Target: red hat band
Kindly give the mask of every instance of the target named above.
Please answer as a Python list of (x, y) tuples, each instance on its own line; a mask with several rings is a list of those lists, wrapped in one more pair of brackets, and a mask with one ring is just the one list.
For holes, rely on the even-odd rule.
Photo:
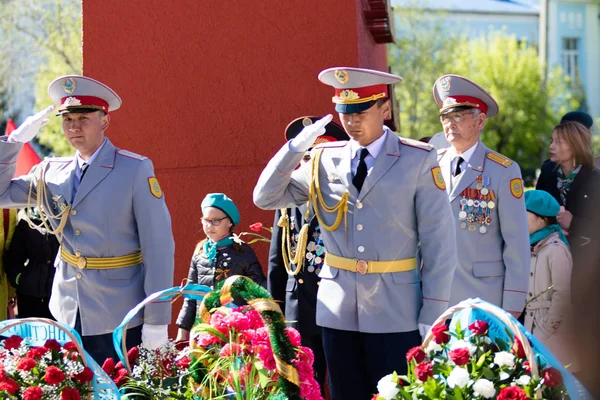
[(462, 96), (449, 96), (444, 99), (442, 109), (441, 107), (440, 112), (454, 107), (465, 106), (470, 106), (478, 109), (485, 114), (487, 113), (488, 107), (486, 103), (479, 99), (471, 96)]
[(61, 99), (61, 105), (60, 109), (66, 109), (70, 107), (84, 108), (88, 108), (101, 110), (108, 113), (109, 106), (108, 102), (100, 98), (93, 96), (69, 96)]
[(380, 98), (388, 97), (387, 85), (382, 84), (380, 85), (376, 85), (358, 88), (335, 89), (335, 97), (333, 97), (332, 101), (337, 104), (358, 104), (376, 100)]

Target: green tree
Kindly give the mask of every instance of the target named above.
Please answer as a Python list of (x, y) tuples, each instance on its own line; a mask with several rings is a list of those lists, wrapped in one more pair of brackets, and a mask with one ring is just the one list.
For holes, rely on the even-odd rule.
[(395, 92), (400, 108), (400, 135), (417, 139), (426, 136), (431, 136), (440, 131), (439, 110), (432, 97), (432, 86), (437, 78), (450, 69), (453, 57), (449, 57), (461, 40), (445, 33), (442, 22), (444, 14), (440, 12), (427, 11), (414, 7), (406, 8), (394, 8), (399, 33), (396, 38), (396, 43), (388, 46), (388, 58), (393, 72), (405, 78), (402, 83), (395, 85)]
[[(55, 78), (62, 75), (82, 73), (82, 34), (81, 1), (77, 0), (15, 0), (6, 2), (0, 9), (3, 17), (0, 29), (12, 38), (12, 47), (13, 53), (20, 54), (21, 59), (27, 59), (32, 52), (42, 58), (43, 62), (39, 63), (35, 72), (35, 109), (39, 110), (48, 106), (50, 102), (47, 93), (47, 86)], [(64, 137), (62, 130), (60, 118), (51, 118), (51, 123), (44, 128), (38, 137), (39, 143), (57, 155), (68, 155), (74, 152)], [(19, 74), (18, 70), (13, 73)]]

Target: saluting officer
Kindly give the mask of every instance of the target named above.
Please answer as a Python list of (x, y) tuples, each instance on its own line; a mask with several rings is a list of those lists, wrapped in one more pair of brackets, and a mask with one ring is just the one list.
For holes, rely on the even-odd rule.
[(454, 217), (458, 250), (458, 266), (452, 283), (451, 306), (465, 299), (478, 297), (503, 308), (518, 317), (524, 309), (529, 269), (529, 244), (526, 209), (524, 204), (522, 180), (519, 165), (502, 155), (489, 149), (479, 140), (487, 118), (495, 116), (499, 110), (497, 102), (483, 89), (475, 83), (459, 75), (443, 75), (433, 85), (433, 96), (440, 109), (440, 118), (446, 138), (452, 147), (438, 150), (439, 164), (445, 179)]
[[(300, 332), (303, 346), (311, 348), (314, 354), (314, 373), (323, 393), (326, 371), (326, 366), (322, 340), (322, 329), (316, 323), (316, 313), (317, 291), (320, 281), (318, 277), (324, 262), (326, 252), (317, 218), (306, 204), (299, 207), (287, 208), (276, 210), (270, 248), (268, 271), (268, 288), (274, 298), (282, 303), (287, 321)], [(325, 126), (326, 131), (324, 135), (318, 137), (313, 145), (349, 139), (342, 126), (332, 121)], [(305, 126), (311, 125), (321, 117), (299, 117), (288, 125), (285, 131), (286, 140), (290, 140), (297, 136)], [(310, 162), (310, 149), (305, 154), (302, 163)]]
[[(394, 371), (406, 372), (406, 350), (421, 343), (417, 324), (430, 324), (448, 307), (449, 287), (456, 263), (456, 248), (452, 218), (444, 182), (432, 147), (416, 141), (400, 138), (382, 124), (391, 117), (387, 85), (402, 80), (399, 76), (372, 70), (341, 67), (324, 70), (319, 75), (320, 81), (335, 88), (333, 103), (350, 141), (329, 143), (317, 147), (310, 162), (295, 170), (306, 150), (312, 146), (318, 136), (324, 134), (332, 116), (327, 116), (306, 127), (274, 156), (261, 175), (254, 191), (254, 202), (263, 209), (276, 209), (309, 203), (316, 214), (327, 253), (319, 276), (321, 280), (317, 302), (317, 324), (323, 327), (323, 340), (333, 399), (371, 399), (380, 378)], [(414, 259), (419, 241), (423, 258), (422, 279)]]
[[(49, 309), (57, 320), (75, 328), (82, 336), (84, 347), (100, 365), (108, 357), (115, 357), (111, 333), (129, 311), (151, 293), (170, 287), (173, 281), (174, 247), (170, 217), (160, 185), (155, 177), (152, 163), (148, 158), (115, 147), (105, 135), (111, 121), (111, 113), (120, 107), (121, 99), (111, 88), (91, 78), (71, 75), (57, 78), (48, 87), (49, 96), (58, 106), (58, 115), (62, 117), (64, 134), (76, 153), (73, 157), (47, 158), (30, 173), (13, 179), (17, 157), (24, 143), (33, 139), (52, 111), (53, 106), (29, 118), (10, 137), (0, 139), (0, 207), (29, 207), (36, 205), (50, 223), (46, 228), (57, 235), (62, 245), (55, 264), (56, 269)], [(143, 314), (134, 317), (127, 335), (127, 346), (137, 345), (142, 340), (152, 347), (166, 340), (171, 311), (170, 303), (147, 305)]]

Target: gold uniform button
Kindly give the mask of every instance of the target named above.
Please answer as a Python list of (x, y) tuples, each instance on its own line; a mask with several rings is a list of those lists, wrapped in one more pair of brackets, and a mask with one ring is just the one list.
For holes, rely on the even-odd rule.
[(358, 201), (356, 202), (356, 206), (358, 209), (362, 209), (363, 207), (363, 206), (362, 202)]
[(358, 224), (356, 228), (358, 231), (362, 231), (363, 230), (363, 226), (362, 224)]
[(303, 279), (298, 279), (298, 283), (301, 284), (305, 283), (304, 282)]
[(81, 234), (80, 230), (75, 230), (74, 233), (77, 237), (78, 236)]
[(73, 215), (73, 216), (77, 215), (77, 210), (73, 209), (72, 211), (71, 209), (71, 215)]
[(365, 250), (364, 246), (359, 246), (357, 250), (359, 251), (357, 252), (361, 252), (361, 253), (365, 251)]
[(78, 278), (76, 279), (81, 279), (82, 278), (82, 274), (81, 273), (77, 273), (76, 277)]
[(76, 251), (75, 254), (76, 257), (80, 257), (81, 256), (81, 252), (80, 251)]

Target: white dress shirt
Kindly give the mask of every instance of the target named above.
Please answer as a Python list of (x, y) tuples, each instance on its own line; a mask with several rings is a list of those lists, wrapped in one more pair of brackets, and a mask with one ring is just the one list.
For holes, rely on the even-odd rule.
[(455, 170), (456, 166), (456, 157), (461, 156), (463, 160), (460, 166), (460, 173), (464, 172), (468, 164), (470, 159), (475, 151), (477, 146), (479, 142), (478, 142), (466, 151), (459, 155), (453, 147), (449, 149), (451, 156), (451, 176)]
[[(384, 133), (377, 139), (365, 147), (369, 153), (366, 157), (365, 161), (367, 168), (368, 174), (369, 174), (374, 164), (376, 158), (380, 152), (385, 142), (386, 135), (389, 133), (384, 128)], [(351, 139), (349, 142), (351, 147), (352, 160), (351, 161), (351, 168), (353, 176), (356, 174), (360, 157), (359, 152), (363, 147), (355, 140)]]

